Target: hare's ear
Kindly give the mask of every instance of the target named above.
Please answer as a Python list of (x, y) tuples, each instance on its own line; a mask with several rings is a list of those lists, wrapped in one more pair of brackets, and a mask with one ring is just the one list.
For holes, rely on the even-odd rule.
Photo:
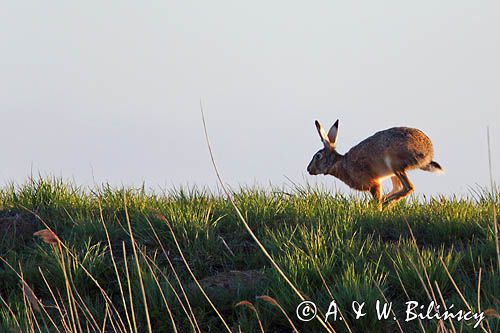
[(332, 127), (330, 129), (328, 133), (328, 139), (332, 147), (335, 148), (336, 146), (337, 139), (338, 133), (338, 128), (339, 120), (336, 120), (336, 121)]
[(325, 147), (325, 148), (330, 149), (331, 147), (330, 141), (326, 132), (321, 124), (317, 119), (315, 122), (315, 123), (317, 130), (322, 141)]

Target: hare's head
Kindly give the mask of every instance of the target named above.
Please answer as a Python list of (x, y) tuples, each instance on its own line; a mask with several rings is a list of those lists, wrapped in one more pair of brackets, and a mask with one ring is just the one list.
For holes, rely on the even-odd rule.
[(335, 151), (338, 132), (338, 119), (330, 129), (327, 135), (322, 125), (316, 119), (315, 124), (318, 132), (322, 142), (324, 146), (324, 148), (315, 153), (312, 159), (307, 168), (307, 170), (311, 175), (324, 174), (328, 174), (336, 162), (340, 161), (341, 156)]

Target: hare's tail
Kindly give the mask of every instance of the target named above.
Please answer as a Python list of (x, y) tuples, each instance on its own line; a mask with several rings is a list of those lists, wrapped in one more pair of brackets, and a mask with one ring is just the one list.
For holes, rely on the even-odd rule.
[(427, 165), (426, 166), (419, 168), (422, 170), (437, 173), (443, 173), (444, 171), (444, 170), (440, 165), (440, 164), (434, 161), (432, 161)]

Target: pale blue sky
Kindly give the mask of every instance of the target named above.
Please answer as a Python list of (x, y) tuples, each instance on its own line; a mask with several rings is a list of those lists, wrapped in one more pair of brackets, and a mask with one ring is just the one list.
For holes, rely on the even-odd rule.
[(485, 126), (491, 127), (494, 170), (497, 182), (500, 168), (500, 1), (370, 1), (363, 2), (341, 1), (78, 1), (0, 1), (0, 113), (2, 117), (0, 183), (23, 182), (31, 172), (73, 178), (80, 184), (108, 182), (115, 185), (139, 185), (144, 181), (151, 188), (185, 184), (215, 187), (216, 182), (203, 136), (198, 100), (202, 97), (216, 158), (226, 181), (232, 185), (288, 184), (287, 177), (298, 183), (316, 182), (344, 190), (348, 188), (332, 177), (307, 175), (305, 169), (312, 155), (321, 145), (313, 124), (314, 119), (320, 119), (327, 128), (339, 117), (340, 123), (338, 150), (342, 153), (377, 130), (403, 125), (421, 128), (434, 142), (436, 159), (448, 172), (440, 176), (419, 171), (410, 174), (418, 194), (468, 193), (468, 186), (489, 185)]

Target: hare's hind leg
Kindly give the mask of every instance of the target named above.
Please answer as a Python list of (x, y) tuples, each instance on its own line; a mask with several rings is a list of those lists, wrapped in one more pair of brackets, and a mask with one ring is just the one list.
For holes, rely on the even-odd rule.
[[(409, 195), (413, 191), (414, 187), (410, 181), (407, 175), (404, 171), (395, 172), (395, 176), (402, 186), (402, 188), (394, 193), (395, 189), (394, 187), (392, 192), (384, 198), (383, 206), (388, 208), (395, 204), (396, 202)], [(394, 179), (392, 184), (395, 185)]]
[(384, 196), (384, 199), (402, 190), (403, 188), (403, 186), (401, 182), (398, 177), (394, 175), (394, 176), (391, 177), (392, 185), (392, 190)]

